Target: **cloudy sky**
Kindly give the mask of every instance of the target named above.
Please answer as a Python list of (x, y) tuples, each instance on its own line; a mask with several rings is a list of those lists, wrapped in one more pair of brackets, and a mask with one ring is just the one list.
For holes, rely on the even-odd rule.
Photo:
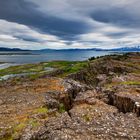
[(56, 49), (79, 48), (115, 48), (127, 46), (128, 47), (135, 46), (140, 44), (140, 0), (0, 0), (0, 47), (4, 47), (28, 49), (38, 49), (47, 48)]

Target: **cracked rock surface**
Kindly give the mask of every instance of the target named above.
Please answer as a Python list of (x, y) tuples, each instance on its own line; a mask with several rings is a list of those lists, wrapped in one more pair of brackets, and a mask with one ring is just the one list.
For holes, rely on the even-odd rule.
[(88, 67), (75, 74), (70, 75), (64, 79), (52, 77), (40, 78), (34, 81), (29, 81), (13, 84), (10, 80), (5, 83), (0, 83), (0, 139), (5, 140), (77, 140), (140, 140), (139, 131), (140, 133), (140, 53), (129, 53), (121, 56), (116, 55), (110, 56), (105, 56), (94, 60), (89, 63)]

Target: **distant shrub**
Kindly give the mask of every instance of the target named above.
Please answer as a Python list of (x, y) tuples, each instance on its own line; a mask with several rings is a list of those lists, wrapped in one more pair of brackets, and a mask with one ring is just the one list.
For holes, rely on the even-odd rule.
[(90, 58), (87, 60), (91, 61), (96, 59), (94, 56)]

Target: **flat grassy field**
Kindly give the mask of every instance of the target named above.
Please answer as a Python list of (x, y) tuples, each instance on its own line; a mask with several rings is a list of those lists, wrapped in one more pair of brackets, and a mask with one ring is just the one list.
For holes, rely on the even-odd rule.
[(45, 62), (34, 64), (27, 64), (15, 66), (12, 66), (5, 69), (1, 69), (0, 72), (0, 77), (7, 75), (16, 74), (20, 74), (24, 73), (25, 75), (27, 72), (28, 76), (29, 77), (33, 78), (37, 78), (37, 77), (49, 74), (52, 72), (59, 70), (63, 71), (63, 73), (57, 76), (62, 77), (63, 77), (73, 73), (75, 73), (79, 71), (85, 67), (87, 66), (87, 62), (85, 61), (80, 62), (76, 61), (72, 62), (73, 61), (53, 61), (51, 62)]

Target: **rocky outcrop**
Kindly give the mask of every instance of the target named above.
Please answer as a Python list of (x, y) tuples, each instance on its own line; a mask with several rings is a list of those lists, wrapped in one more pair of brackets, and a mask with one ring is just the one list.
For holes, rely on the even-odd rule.
[(139, 134), (140, 128), (138, 124), (140, 124), (140, 119), (136, 118), (134, 114), (128, 113), (129, 114), (118, 113), (118, 109), (112, 106), (108, 105), (102, 101), (96, 98), (97, 97), (97, 93), (93, 90), (94, 91), (79, 92), (74, 100), (73, 107), (68, 111), (59, 115), (58, 117), (52, 118), (47, 121), (46, 122), (44, 127), (40, 128), (36, 134), (32, 137), (32, 139), (39, 140), (45, 140), (47, 139), (52, 140), (56, 139), (61, 140), (68, 140), (66, 139), (74, 140), (78, 140), (93, 139), (97, 140), (106, 139), (104, 140), (112, 139), (112, 140), (116, 139), (120, 140), (133, 139), (139, 140), (140, 138)]
[(80, 84), (80, 83), (73, 80), (67, 79), (66, 79), (62, 81), (62, 85), (64, 86), (64, 91), (62, 92), (48, 92), (46, 95), (46, 106), (51, 109), (55, 109), (53, 108), (57, 109), (55, 108), (59, 109), (61, 103), (63, 104), (66, 110), (68, 110), (72, 108), (73, 102), (79, 92), (83, 92), (92, 88), (86, 85), (82, 84)]
[(129, 54), (120, 55), (122, 56), (118, 55), (106, 56), (89, 62), (87, 67), (79, 72), (74, 74), (71, 74), (67, 77), (70, 78), (71, 78), (77, 81), (77, 80), (88, 85), (94, 86), (95, 87), (99, 86), (103, 86), (107, 83), (111, 83), (112, 78), (113, 78), (116, 76), (123, 75), (123, 76), (130, 73), (139, 73), (140, 69), (139, 65), (140, 53), (134, 54), (136, 53), (127, 53)]
[(110, 93), (108, 99), (109, 97), (109, 104), (115, 106), (119, 109), (119, 111), (124, 113), (131, 112), (135, 113), (137, 116), (140, 116), (140, 94), (137, 94), (137, 96), (131, 94), (134, 94), (132, 93), (128, 93), (128, 92), (127, 90), (125, 94), (125, 92), (121, 93), (112, 93), (112, 92)]
[[(88, 66), (88, 68), (81, 71), (75, 74), (70, 75), (67, 77), (75, 80), (80, 81), (80, 83), (72, 80), (66, 80), (64, 85), (67, 87), (64, 92), (60, 94), (59, 98), (59, 102), (64, 103), (67, 108), (66, 111), (55, 118), (49, 119), (41, 129), (34, 135), (34, 139), (40, 140), (51, 139), (49, 140), (57, 139), (68, 140), (66, 139), (75, 140), (83, 140), (87, 139), (92, 140), (102, 140), (100, 139), (109, 140), (139, 140), (140, 138), (139, 134), (140, 128), (140, 118), (139, 120), (140, 112), (140, 91), (138, 82), (127, 82), (130, 81), (139, 81), (139, 69), (138, 65), (134, 63), (133, 67), (129, 60), (133, 58), (128, 56), (124, 59), (123, 55), (119, 60), (117, 56), (111, 56), (113, 57), (102, 58), (95, 62), (91, 62)], [(134, 57), (132, 61), (136, 62), (135, 61)], [(91, 88), (87, 87), (86, 85), (90, 86)], [(85, 84), (79, 84), (83, 82)]]

